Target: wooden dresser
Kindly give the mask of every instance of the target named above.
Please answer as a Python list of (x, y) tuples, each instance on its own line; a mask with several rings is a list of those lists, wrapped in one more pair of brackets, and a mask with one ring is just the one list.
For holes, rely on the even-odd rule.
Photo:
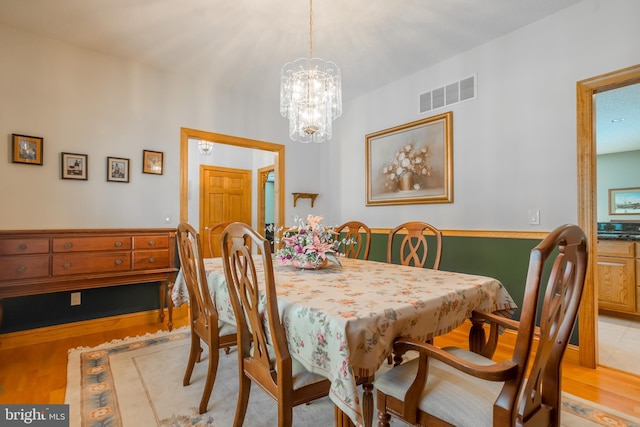
[(176, 251), (176, 229), (131, 229), (89, 229), (0, 231), (0, 323), (2, 318), (2, 299), (12, 297), (89, 289), (113, 286), (156, 282), (160, 282), (160, 321), (164, 322), (164, 310), (167, 293), (174, 281), (178, 271)]

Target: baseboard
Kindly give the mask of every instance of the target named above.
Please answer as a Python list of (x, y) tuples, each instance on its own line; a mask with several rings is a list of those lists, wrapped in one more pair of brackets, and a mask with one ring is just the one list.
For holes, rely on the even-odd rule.
[[(125, 328), (133, 326), (153, 324), (157, 324), (159, 329), (167, 329), (167, 316), (165, 311), (165, 319), (164, 323), (160, 323), (158, 317), (158, 309), (108, 317), (64, 324), (7, 333), (0, 335), (0, 349), (7, 349), (54, 341), (80, 335), (84, 335), (101, 332), (101, 331)], [(173, 315), (174, 325), (176, 320), (188, 317), (188, 304), (183, 304), (182, 306), (173, 310)]]

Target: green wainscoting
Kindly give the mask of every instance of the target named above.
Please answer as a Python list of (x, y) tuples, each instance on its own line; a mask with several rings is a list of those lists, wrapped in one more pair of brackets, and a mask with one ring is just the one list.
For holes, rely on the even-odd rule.
[[(443, 240), (442, 261), (439, 269), (493, 277), (501, 281), (515, 301), (520, 307), (523, 297), (526, 277), (531, 249), (539, 243), (541, 239), (534, 239), (445, 236)], [(372, 235), (372, 244), (369, 260), (386, 261), (387, 234), (378, 233)], [(435, 239), (428, 238), (428, 242), (435, 244)], [(519, 319), (519, 311), (515, 312), (514, 318)]]
[[(53, 325), (154, 309), (158, 307), (158, 283), (144, 285), (122, 286), (82, 291), (82, 305), (73, 307), (69, 305), (70, 298), (69, 292), (5, 299), (3, 303), (4, 307), (4, 317), (0, 333), (17, 331)], [(443, 238), (443, 255), (440, 269), (494, 277), (501, 281), (519, 306), (522, 301), (530, 251), (541, 239), (507, 237), (445, 236)], [(382, 262), (386, 261), (387, 232), (375, 232), (372, 236), (371, 250), (369, 259)], [(513, 317), (519, 319), (519, 310)]]

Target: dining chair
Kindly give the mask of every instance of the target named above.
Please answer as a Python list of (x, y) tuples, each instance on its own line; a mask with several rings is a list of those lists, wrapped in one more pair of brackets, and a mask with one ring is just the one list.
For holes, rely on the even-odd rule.
[(343, 237), (345, 239), (343, 255), (349, 258), (358, 258), (368, 260), (371, 242), (371, 230), (367, 225), (359, 221), (349, 221), (334, 229), (338, 233), (346, 233)]
[[(388, 427), (392, 415), (412, 425), (463, 426), (560, 426), (561, 402), (561, 361), (575, 324), (587, 267), (587, 240), (583, 231), (576, 225), (564, 225), (554, 230), (531, 251), (520, 320), (516, 321), (495, 314), (476, 311), (472, 313), (472, 328), (489, 329), (489, 339), (469, 340), (474, 351), (453, 347), (442, 348), (406, 337), (397, 338), (394, 344), (394, 351), (401, 354), (413, 349), (418, 352), (417, 358), (394, 367), (375, 381), (379, 427)], [(518, 331), (510, 359), (498, 361), (491, 360), (501, 327)], [(541, 292), (544, 296), (537, 324), (536, 320)], [(543, 280), (543, 272), (550, 271), (546, 285)], [(534, 335), (539, 337), (537, 347), (534, 351)]]
[[(222, 234), (222, 243), (224, 272), (237, 325), (239, 385), (239, 391), (233, 427), (242, 427), (249, 401), (251, 383), (254, 382), (276, 401), (278, 406), (278, 427), (288, 427), (292, 425), (293, 407), (328, 395), (330, 383), (326, 378), (308, 371), (290, 354), (285, 331), (278, 309), (277, 294), (269, 242), (249, 226), (243, 223), (235, 222), (228, 226)], [(261, 259), (262, 269), (256, 267), (256, 258)]]
[(413, 221), (404, 223), (399, 225), (390, 231), (388, 235), (387, 252), (387, 262), (390, 263), (397, 259), (401, 265), (407, 265), (419, 267), (424, 267), (426, 263), (429, 253), (429, 245), (427, 239), (427, 235), (431, 235), (435, 237), (435, 257), (431, 268), (438, 271), (442, 254), (442, 235), (441, 231), (432, 225), (424, 222)]
[(219, 359), (219, 349), (224, 348), (226, 353), (230, 352), (230, 347), (236, 345), (237, 334), (235, 326), (225, 322), (220, 321), (206, 281), (200, 236), (190, 224), (183, 222), (177, 226), (177, 233), (178, 249), (182, 272), (189, 296), (189, 317), (191, 333), (191, 343), (189, 357), (183, 380), (183, 386), (189, 385), (196, 361), (200, 362), (202, 350), (201, 342), (205, 343), (209, 349), (207, 374), (199, 409), (200, 414), (206, 412), (208, 403), (215, 381)]
[(221, 241), (221, 237), (222, 231), (233, 221), (223, 221), (221, 222), (215, 223), (209, 226), (205, 227), (205, 237), (207, 245), (205, 253), (205, 258), (210, 258), (217, 257), (221, 256), (221, 251), (220, 247)]

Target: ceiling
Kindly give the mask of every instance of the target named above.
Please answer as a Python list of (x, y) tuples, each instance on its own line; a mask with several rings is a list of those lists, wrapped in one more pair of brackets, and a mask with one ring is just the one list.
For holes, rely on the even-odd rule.
[[(267, 99), (279, 97), (280, 70), (285, 63), (309, 54), (309, 3), (305, 0), (123, 0), (0, 0), (0, 24), (34, 33), (98, 52), (138, 61), (153, 67), (189, 76), (206, 76), (212, 85)], [(347, 100), (390, 83), (466, 51), (580, 2), (580, 0), (347, 0), (317, 0), (313, 5), (313, 56), (333, 61), (340, 67), (343, 81), (343, 98)], [(622, 124), (627, 127), (633, 121), (628, 117)], [(618, 114), (608, 106), (611, 116)]]

